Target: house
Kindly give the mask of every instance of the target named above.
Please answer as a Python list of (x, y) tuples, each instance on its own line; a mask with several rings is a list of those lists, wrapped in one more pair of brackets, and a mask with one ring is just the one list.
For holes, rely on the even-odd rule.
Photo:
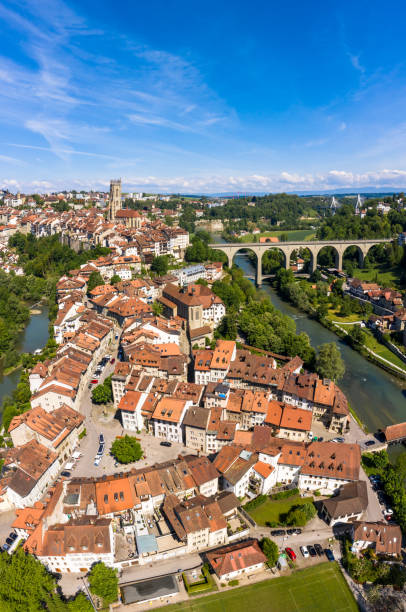
[(401, 555), (402, 539), (402, 533), (399, 525), (392, 525), (381, 522), (364, 522), (362, 521), (353, 523), (351, 535), (353, 542), (351, 549), (352, 553), (357, 553), (367, 548), (373, 548), (377, 554), (396, 556)]
[(267, 559), (260, 548), (257, 540), (252, 539), (226, 546), (207, 553), (207, 560), (220, 581), (235, 579), (244, 574), (249, 574), (264, 569)]
[(152, 415), (152, 421), (155, 437), (163, 438), (169, 441), (182, 443), (183, 439), (182, 424), (184, 416), (187, 410), (192, 404), (192, 400), (185, 400), (175, 399), (168, 397), (163, 397), (158, 403)]
[(93, 516), (84, 516), (76, 519), (71, 519), (66, 523), (53, 525), (46, 528), (38, 529), (29, 537), (24, 546), (25, 550), (33, 554), (47, 567), (50, 572), (63, 573), (70, 572), (74, 573), (83, 572), (88, 572), (95, 563), (102, 562), (106, 565), (112, 567), (114, 563), (114, 536), (110, 519)]
[(142, 407), (147, 397), (147, 393), (142, 393), (138, 391), (127, 390), (118, 403), (118, 409), (120, 413), (123, 427), (125, 430), (136, 431), (141, 431), (143, 427)]
[(227, 531), (227, 522), (219, 505), (215, 497), (209, 498), (198, 496), (192, 498), (181, 502), (175, 495), (169, 494), (165, 498), (162, 508), (162, 511), (173, 530), (178, 540), (186, 545), (186, 552), (191, 553), (209, 547), (217, 546), (228, 542)]
[(384, 430), (385, 438), (388, 443), (401, 441), (406, 439), (406, 422), (402, 422), (404, 423), (400, 423), (388, 426)]
[(14, 446), (18, 447), (25, 444), (30, 440), (34, 439), (42, 445), (58, 454), (59, 460), (61, 464), (68, 459), (78, 443), (80, 433), (83, 431), (84, 416), (66, 405), (64, 405), (49, 413), (40, 406), (35, 407), (28, 411), (20, 415), (13, 417), (8, 430), (11, 435)]
[(331, 493), (335, 491), (344, 484), (353, 481), (359, 480), (361, 453), (360, 448), (358, 444), (354, 444), (327, 442), (312, 442), (308, 445), (306, 456), (300, 471), (299, 480), (299, 489), (310, 491), (319, 490), (322, 492)]
[(59, 472), (60, 466), (57, 454), (33, 439), (16, 448), (9, 449), (6, 458), (4, 466), (5, 469), (2, 484), (5, 484), (7, 498), (16, 508), (22, 508), (32, 505), (42, 497)]
[(366, 510), (368, 506), (368, 501), (367, 486), (365, 481), (355, 481), (343, 485), (335, 496), (323, 500), (321, 510), (321, 514), (324, 520), (331, 526), (337, 523), (347, 522), (355, 520), (359, 521), (362, 515)]

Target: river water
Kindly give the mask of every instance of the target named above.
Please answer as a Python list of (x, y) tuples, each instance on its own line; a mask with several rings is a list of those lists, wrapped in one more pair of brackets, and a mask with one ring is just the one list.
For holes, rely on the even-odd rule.
[[(28, 324), (25, 329), (21, 332), (19, 342), (17, 348), (18, 352), (33, 352), (37, 349), (42, 348), (46, 343), (48, 339), (48, 328), (49, 324), (48, 313), (48, 307), (43, 305), (36, 305), (34, 310), (41, 310), (40, 314), (32, 314)], [(10, 395), (17, 385), (20, 375), (20, 371), (18, 368), (5, 377), (0, 371), (0, 413), (3, 399), (6, 395)]]
[[(399, 380), (368, 361), (342, 341), (333, 333), (289, 303), (281, 299), (273, 287), (266, 280), (260, 288), (266, 292), (277, 309), (290, 316), (295, 320), (298, 332), (306, 332), (310, 338), (313, 348), (324, 343), (336, 342), (339, 347), (346, 366), (346, 372), (339, 384), (359, 418), (367, 427), (369, 431), (373, 432), (390, 424), (406, 421), (406, 381)], [(238, 253), (234, 258), (234, 263), (243, 270), (246, 276), (255, 277), (255, 268), (251, 263), (248, 257), (242, 253)], [(224, 241), (217, 235), (214, 241), (219, 242)]]

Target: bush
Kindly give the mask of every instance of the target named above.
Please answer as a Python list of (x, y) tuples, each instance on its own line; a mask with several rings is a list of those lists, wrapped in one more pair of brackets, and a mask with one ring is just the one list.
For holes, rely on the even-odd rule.
[(247, 512), (256, 508), (263, 504), (267, 500), (267, 496), (265, 495), (259, 495), (254, 499), (245, 504), (243, 507)]
[(279, 550), (277, 544), (269, 538), (263, 538), (260, 544), (262, 551), (267, 558), (268, 565), (273, 568), (276, 564), (279, 556)]
[(299, 494), (299, 489), (297, 488), (293, 488), (295, 489), (291, 489), (279, 492), (270, 496), (271, 500), (277, 500), (287, 498), (293, 496), (295, 496)]
[(79, 439), (83, 439), (87, 434), (86, 428), (83, 429), (83, 430), (78, 436)]
[(204, 564), (202, 568), (202, 574), (203, 578), (197, 582), (190, 584), (187, 580), (186, 574), (182, 572), (182, 576), (185, 588), (187, 592), (190, 596), (203, 592), (203, 591), (216, 590), (217, 588), (212, 576), (211, 576), (208, 564)]
[(228, 584), (230, 586), (238, 586), (239, 584), (239, 580), (235, 579), (231, 580), (230, 580)]

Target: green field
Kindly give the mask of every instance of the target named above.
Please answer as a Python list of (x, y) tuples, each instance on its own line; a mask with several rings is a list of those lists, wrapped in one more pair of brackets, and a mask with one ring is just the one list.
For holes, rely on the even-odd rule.
[(301, 505), (313, 500), (313, 497), (307, 497), (303, 498), (298, 495), (280, 500), (270, 500), (269, 498), (261, 505), (249, 511), (249, 513), (258, 525), (265, 526), (268, 522), (280, 524), (280, 515), (286, 514), (294, 506)]
[(315, 235), (314, 230), (297, 230), (287, 231), (280, 230), (276, 231), (266, 231), (256, 235), (250, 234), (241, 237), (241, 242), (259, 242), (260, 236), (277, 236), (280, 240), (280, 236), (283, 234), (288, 236), (288, 241), (308, 241), (313, 239)]
[(356, 612), (358, 607), (350, 590), (336, 563), (324, 563), (313, 567), (297, 571), (286, 577), (272, 579), (244, 587), (235, 587), (231, 590), (177, 604), (165, 606), (165, 610), (169, 612), (175, 611), (190, 612), (249, 612), (254, 609), (263, 612), (315, 612)]
[(402, 271), (399, 267), (390, 267), (386, 265), (378, 265), (368, 269), (360, 268), (353, 268), (353, 272), (352, 276), (361, 280), (368, 282), (375, 282), (383, 287), (395, 288), (399, 288), (400, 275)]

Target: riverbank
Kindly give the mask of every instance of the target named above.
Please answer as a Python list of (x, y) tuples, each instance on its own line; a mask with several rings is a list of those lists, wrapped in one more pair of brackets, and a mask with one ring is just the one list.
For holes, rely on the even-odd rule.
[[(44, 347), (49, 337), (49, 306), (43, 302), (40, 309), (38, 302), (35, 309), (40, 313), (31, 315), (30, 319), (26, 327), (21, 331), (18, 343), (18, 351), (20, 355), (24, 353), (32, 353), (36, 350)], [(0, 371), (0, 422), (1, 420), (2, 406), (4, 398), (11, 395), (17, 385), (20, 378), (21, 362), (11, 369)]]
[[(346, 371), (339, 385), (345, 394), (354, 411), (363, 427), (367, 427), (368, 431), (376, 431), (394, 423), (406, 421), (406, 384), (372, 362), (363, 357), (332, 331), (321, 325), (316, 319), (311, 318), (289, 303), (282, 300), (269, 282), (265, 281), (261, 287), (278, 310), (291, 317), (296, 322), (297, 333), (303, 332), (307, 333), (314, 347), (324, 343), (336, 342), (340, 349), (342, 357), (346, 365)], [(243, 253), (238, 253), (234, 259), (234, 263), (243, 270), (246, 277), (253, 277), (255, 273), (255, 268)], [(214, 241), (221, 241), (220, 236), (215, 236)]]

